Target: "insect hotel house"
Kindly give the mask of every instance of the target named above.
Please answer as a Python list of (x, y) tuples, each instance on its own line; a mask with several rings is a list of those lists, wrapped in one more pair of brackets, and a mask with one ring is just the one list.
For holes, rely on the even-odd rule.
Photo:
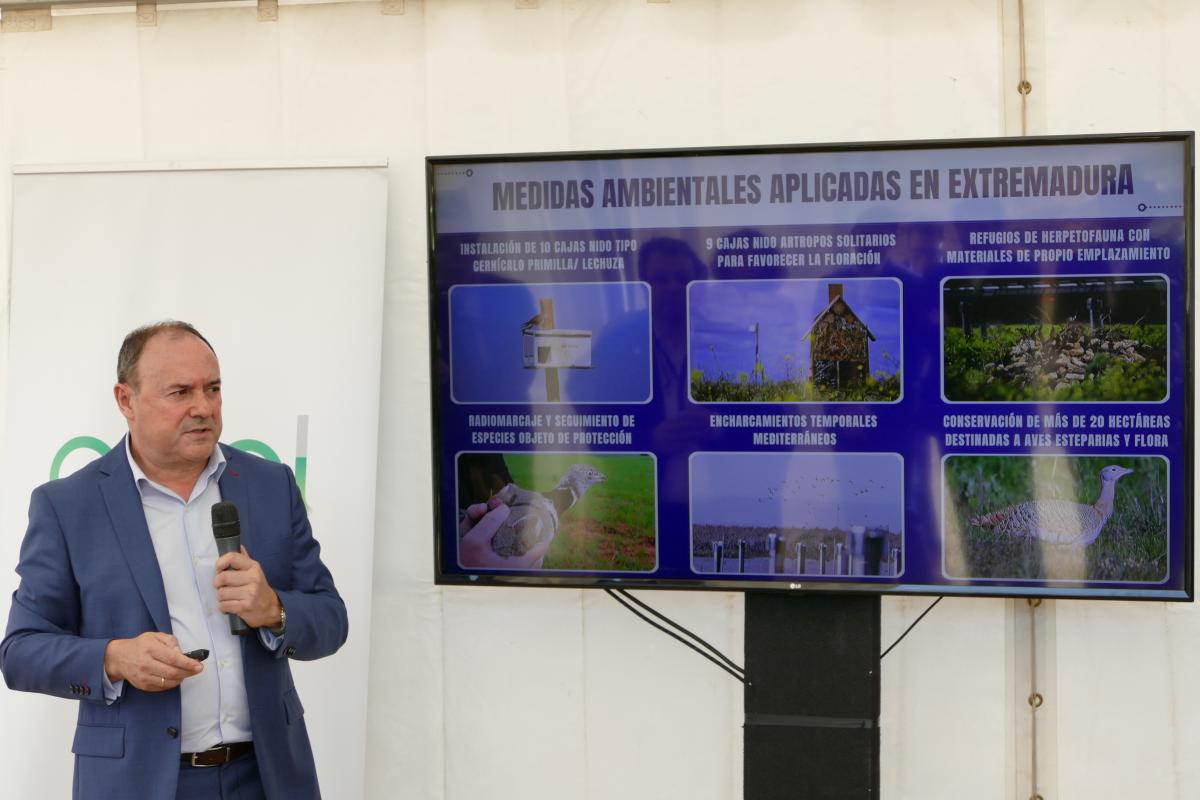
[(816, 318), (805, 336), (810, 342), (810, 373), (815, 384), (829, 389), (842, 389), (861, 384), (870, 373), (868, 342), (876, 339), (865, 323), (856, 315), (843, 296), (843, 284), (831, 283), (828, 287), (828, 305)]

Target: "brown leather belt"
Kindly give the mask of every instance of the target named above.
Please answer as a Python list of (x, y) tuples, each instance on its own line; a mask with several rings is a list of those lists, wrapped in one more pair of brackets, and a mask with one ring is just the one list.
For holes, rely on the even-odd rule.
[(217, 746), (206, 751), (181, 754), (181, 761), (194, 767), (213, 767), (229, 763), (243, 756), (253, 752), (253, 742), (247, 741)]

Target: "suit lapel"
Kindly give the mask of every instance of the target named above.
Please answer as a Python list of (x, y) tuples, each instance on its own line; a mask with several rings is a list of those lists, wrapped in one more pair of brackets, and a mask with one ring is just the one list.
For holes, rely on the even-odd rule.
[(251, 503), (245, 480), (240, 473), (242, 454), (234, 448), (221, 445), (227, 461), (226, 467), (218, 483), (222, 501), (234, 504), (238, 508), (241, 531), (241, 543), (253, 557), (255, 550), (253, 545), (254, 527), (251, 523)]
[[(252, 537), (253, 526), (250, 522), (250, 503), (245, 481), (242, 477), (240, 470), (241, 453), (234, 448), (219, 444), (226, 458), (226, 465), (218, 484), (222, 502), (232, 503), (238, 510), (241, 543), (253, 557), (254, 550)], [(239, 636), (247, 682), (252, 680), (253, 660), (246, 657), (249, 642), (253, 636)]]
[(105, 475), (100, 482), (100, 489), (119, 543), (139, 591), (157, 629), (162, 632), (172, 633), (171, 623), (159, 566), (146, 521), (140, 497), (134, 484), (125, 449), (125, 444), (123, 439), (105, 458), (101, 470)]

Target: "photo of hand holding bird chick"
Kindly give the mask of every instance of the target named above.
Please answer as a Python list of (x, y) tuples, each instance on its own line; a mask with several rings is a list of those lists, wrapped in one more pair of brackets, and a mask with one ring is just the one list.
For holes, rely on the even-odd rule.
[[(507, 482), (495, 489), (486, 501), (468, 504), (459, 511), (459, 559), (461, 566), (490, 569), (547, 569), (611, 571), (650, 570), (656, 562), (656, 539), (654, 527), (654, 460), (643, 454), (503, 453)], [(460, 455), (460, 472), (470, 473), (471, 462), (494, 462), (498, 454), (464, 453)]]

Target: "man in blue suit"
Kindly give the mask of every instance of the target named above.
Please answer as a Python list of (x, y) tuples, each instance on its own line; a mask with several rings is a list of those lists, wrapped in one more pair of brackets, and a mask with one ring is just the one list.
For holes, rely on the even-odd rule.
[[(162, 322), (132, 331), (121, 347), (114, 397), (130, 431), (119, 446), (70, 476), (34, 490), (6, 635), (0, 645), (0, 668), (10, 688), (44, 693), (80, 702), (74, 743), (74, 798), (198, 799), (320, 798), (317, 775), (289, 659), (311, 660), (334, 653), (347, 638), (346, 609), (320, 556), (291, 470), (221, 444), (221, 381), (218, 361), (208, 341), (187, 323)], [(240, 509), (242, 551), (218, 556), (211, 524), (211, 506), (223, 500)], [(252, 630), (240, 637), (230, 632), (227, 615), (238, 614)], [(211, 653), (203, 662), (184, 654), (200, 648)]]

